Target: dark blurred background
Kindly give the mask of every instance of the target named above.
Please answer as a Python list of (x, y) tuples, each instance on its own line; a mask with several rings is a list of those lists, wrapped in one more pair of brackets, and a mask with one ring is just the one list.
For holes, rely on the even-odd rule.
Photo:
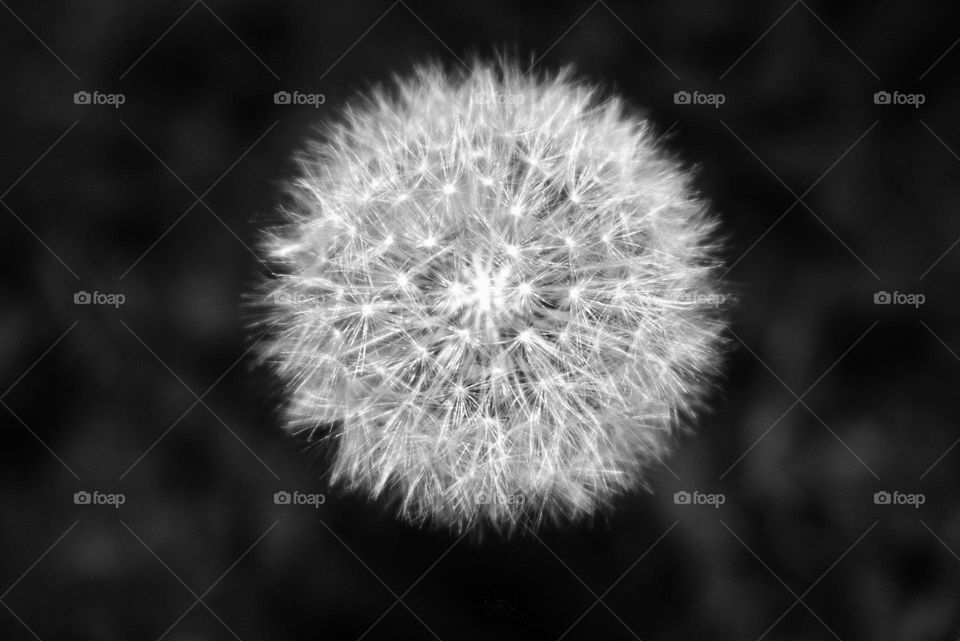
[[(3, 2), (0, 6), (0, 195), (0, 423), (0, 505), (0, 636), (4, 639), (670, 639), (953, 639), (960, 636), (960, 446), (960, 330), (955, 287), (960, 266), (960, 85), (960, 22), (946, 3), (780, 1), (766, 4), (702, 1), (636, 4), (612, 0), (526, 5), (508, 1), (359, 3), (198, 0), (194, 2)], [(405, 526), (381, 506), (327, 488), (325, 459), (281, 432), (276, 382), (252, 365), (243, 297), (261, 269), (253, 252), (260, 227), (273, 219), (281, 183), (296, 171), (290, 157), (318, 122), (329, 121), (355, 93), (431, 58), (449, 65), (504, 48), (548, 71), (566, 63), (646, 109), (675, 153), (699, 169), (699, 185), (712, 200), (730, 238), (727, 281), (739, 294), (725, 376), (711, 412), (651, 480), (652, 491), (623, 498), (608, 518), (504, 541)], [(320, 508), (274, 504), (276, 491), (326, 494)], [(274, 103), (279, 91), (324, 95), (321, 106)]]

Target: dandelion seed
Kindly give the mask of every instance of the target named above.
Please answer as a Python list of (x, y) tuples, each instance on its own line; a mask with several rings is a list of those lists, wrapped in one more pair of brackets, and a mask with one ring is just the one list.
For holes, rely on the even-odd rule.
[[(303, 162), (303, 171), (293, 184), (287, 224), (271, 231), (265, 245), (275, 272), (265, 284), (270, 334), (262, 354), (287, 384), (286, 424), (294, 432), (326, 427), (335, 448), (332, 476), (348, 487), (372, 495), (391, 494), (403, 517), (417, 523), (429, 521), (459, 529), (485, 524), (504, 530), (548, 520), (569, 521), (595, 514), (616, 496), (641, 486), (645, 472), (667, 454), (681, 423), (692, 420), (718, 367), (725, 326), (717, 277), (715, 222), (691, 186), (691, 176), (659, 149), (650, 123), (629, 113), (618, 98), (605, 99), (567, 73), (533, 78), (510, 65), (476, 64), (465, 74), (448, 74), (435, 67), (421, 68), (390, 96), (379, 95), (344, 113), (342, 122)], [(505, 104), (485, 99), (492, 93), (519, 97)]]

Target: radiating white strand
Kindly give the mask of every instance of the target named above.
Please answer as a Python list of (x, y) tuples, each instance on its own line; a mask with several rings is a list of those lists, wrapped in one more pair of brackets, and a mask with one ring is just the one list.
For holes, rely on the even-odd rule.
[(286, 224), (265, 234), (265, 249), (277, 272), (266, 284), (271, 335), (263, 354), (287, 384), (289, 429), (297, 433), (336, 423), (334, 476), (351, 488), (398, 497), (402, 515), (416, 522), (430, 519), (459, 529), (482, 523), (509, 530), (518, 524), (583, 517), (608, 504), (612, 497), (637, 485), (645, 469), (668, 451), (681, 416), (689, 416), (701, 403), (710, 376), (717, 370), (724, 327), (716, 274), (715, 222), (690, 186), (690, 176), (657, 149), (651, 125), (628, 114), (619, 100), (598, 101), (595, 90), (573, 80), (568, 72), (545, 78), (528, 77), (509, 65), (479, 65), (459, 77), (430, 66), (347, 111), (322, 142), (311, 144), (302, 156), (302, 174), (292, 182)]

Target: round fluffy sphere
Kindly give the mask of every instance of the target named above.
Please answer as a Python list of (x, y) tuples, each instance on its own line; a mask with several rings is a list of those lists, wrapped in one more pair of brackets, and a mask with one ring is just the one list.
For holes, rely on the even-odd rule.
[(683, 419), (692, 415), (717, 364), (724, 323), (718, 313), (714, 223), (690, 186), (690, 176), (658, 149), (650, 123), (626, 113), (619, 99), (598, 100), (596, 90), (573, 80), (568, 73), (537, 79), (508, 66), (476, 65), (466, 74), (449, 74), (436, 67), (423, 68), (388, 91), (375, 91), (303, 154), (284, 225), (271, 231), (266, 244), (276, 273), (267, 281), (271, 332), (264, 354), (287, 384), (289, 426), (293, 431), (323, 429), (335, 442), (334, 477), (352, 488), (397, 499), (403, 515), (416, 522), (431, 520), (458, 528), (484, 523), (507, 529), (550, 517), (565, 520), (591, 514), (617, 494), (642, 484), (644, 469), (662, 459)]

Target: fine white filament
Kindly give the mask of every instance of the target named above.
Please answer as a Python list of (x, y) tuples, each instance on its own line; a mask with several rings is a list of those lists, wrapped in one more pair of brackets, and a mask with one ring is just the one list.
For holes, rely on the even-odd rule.
[(506, 64), (476, 64), (465, 74), (425, 66), (390, 90), (374, 91), (305, 152), (285, 210), (286, 223), (270, 231), (265, 244), (274, 272), (265, 284), (270, 332), (263, 355), (287, 385), (287, 424), (294, 432), (323, 429), (335, 445), (333, 477), (352, 488), (397, 499), (401, 514), (414, 522), (432, 521), (458, 529), (484, 524), (507, 530), (546, 519), (571, 520), (594, 513), (616, 495), (642, 484), (644, 471), (665, 456), (684, 418), (693, 416), (718, 365), (724, 322), (718, 306), (715, 222), (691, 186), (691, 176), (658, 148), (651, 124), (566, 73), (534, 78)]

